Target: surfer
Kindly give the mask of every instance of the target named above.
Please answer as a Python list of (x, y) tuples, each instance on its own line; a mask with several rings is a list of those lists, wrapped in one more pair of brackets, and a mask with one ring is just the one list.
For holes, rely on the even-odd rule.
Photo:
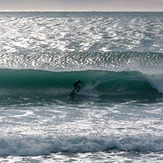
[(80, 89), (81, 88), (79, 84), (84, 84), (79, 80), (77, 81), (72, 85), (75, 87), (73, 91), (72, 92), (73, 94), (76, 89), (78, 93)]

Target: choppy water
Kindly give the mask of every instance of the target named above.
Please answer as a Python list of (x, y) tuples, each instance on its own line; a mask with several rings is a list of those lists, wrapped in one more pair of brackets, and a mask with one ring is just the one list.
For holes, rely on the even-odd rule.
[[(163, 13), (81, 13), (25, 12), (18, 13), (0, 12), (0, 19), (0, 122), (0, 162), (162, 162), (163, 158), (163, 127), (163, 55)], [(79, 79), (83, 80), (83, 84), (80, 92), (74, 96), (69, 95), (73, 88), (72, 83)]]

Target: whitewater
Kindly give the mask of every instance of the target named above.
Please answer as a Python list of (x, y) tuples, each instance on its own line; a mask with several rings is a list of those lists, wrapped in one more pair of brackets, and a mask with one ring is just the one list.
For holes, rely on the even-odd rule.
[[(137, 163), (148, 162), (160, 163), (163, 162), (163, 80), (163, 12), (44, 12), (0, 12), (0, 129), (0, 162), (5, 162), (9, 163), (18, 162), (36, 162), (40, 163), (45, 162), (76, 162), (101, 163), (106, 162), (110, 163), (133, 162)], [(73, 89), (73, 83), (79, 79), (83, 82), (81, 89), (76, 95), (70, 95)]]

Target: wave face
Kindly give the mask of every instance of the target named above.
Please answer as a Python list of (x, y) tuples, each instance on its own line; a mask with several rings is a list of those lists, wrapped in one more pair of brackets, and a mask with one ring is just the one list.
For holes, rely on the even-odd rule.
[(0, 70), (0, 75), (1, 77), (0, 82), (1, 96), (7, 95), (8, 96), (14, 95), (14, 97), (21, 96), (29, 96), (33, 97), (36, 95), (40, 97), (45, 96), (50, 98), (54, 98), (58, 97), (63, 96), (67, 97), (73, 89), (73, 84), (76, 80), (80, 79), (84, 84), (80, 86), (82, 87), (81, 90), (78, 94), (78, 97), (93, 97), (102, 99), (103, 98), (113, 97), (120, 96), (142, 96), (146, 97), (151, 96), (158, 95), (163, 92), (162, 82), (163, 80), (163, 75), (148, 75), (135, 71), (124, 71), (120, 72), (92, 70), (86, 71), (61, 72), (55, 72), (32, 70)]
[(150, 82), (150, 77), (152, 81), (152, 76), (150, 76), (143, 74), (139, 72), (129, 72), (125, 71), (121, 72), (96, 71), (86, 71), (64, 72), (50, 72), (46, 71), (28, 70), (0, 70), (0, 77), (1, 75), (0, 84), (0, 88), (12, 89), (33, 89), (42, 88), (46, 89), (50, 88), (55, 89), (70, 89), (73, 87), (73, 83), (77, 80), (80, 79), (84, 82), (83, 89), (85, 90), (89, 89), (96, 90), (102, 93), (113, 92), (122, 93), (124, 92), (124, 95), (127, 91), (131, 92), (144, 93), (152, 91), (157, 92), (161, 92), (162, 88), (159, 89), (155, 88), (160, 83), (156, 83), (156, 86), (152, 86), (152, 82)]

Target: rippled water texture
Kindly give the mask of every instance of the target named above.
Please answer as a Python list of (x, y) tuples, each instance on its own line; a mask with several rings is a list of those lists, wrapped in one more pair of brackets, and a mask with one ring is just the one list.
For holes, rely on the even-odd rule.
[(1, 39), (0, 41), (1, 51), (5, 52), (28, 53), (34, 52), (38, 54), (43, 53), (58, 51), (103, 51), (121, 51), (125, 50), (140, 51), (146, 51), (163, 52), (163, 30), (163, 18), (162, 13), (93, 13), (24, 13), (0, 13), (0, 31)]
[[(163, 159), (163, 128), (163, 52), (163, 13), (111, 13), (89, 12), (85, 13), (61, 12), (1, 12), (0, 15), (0, 162), (20, 163), (25, 162), (36, 162), (40, 163), (45, 162), (98, 162), (123, 162), (128, 163), (133, 162), (137, 163), (148, 162), (161, 163)], [(79, 79), (83, 81), (80, 92), (73, 96), (69, 93), (73, 90), (73, 82)]]
[[(53, 70), (62, 70), (101, 69), (99, 68), (110, 70), (116, 69), (121, 70), (124, 65), (121, 65), (121, 61), (128, 65), (133, 65), (132, 58), (140, 58), (133, 61), (135, 65), (138, 61), (138, 66), (142, 66), (141, 62), (145, 60), (152, 64), (156, 64), (155, 69), (160, 59), (157, 53), (163, 53), (163, 18), (162, 13), (39, 13), (35, 13), (0, 13), (0, 46), (1, 50), (0, 55), (1, 58), (0, 63), (0, 68), (25, 68)], [(126, 52), (122, 56), (118, 52)], [(148, 53), (148, 52), (153, 53), (153, 58)], [(157, 62), (151, 63), (152, 58)], [(145, 58), (143, 53), (147, 53)], [(127, 60), (127, 56), (132, 57)]]

